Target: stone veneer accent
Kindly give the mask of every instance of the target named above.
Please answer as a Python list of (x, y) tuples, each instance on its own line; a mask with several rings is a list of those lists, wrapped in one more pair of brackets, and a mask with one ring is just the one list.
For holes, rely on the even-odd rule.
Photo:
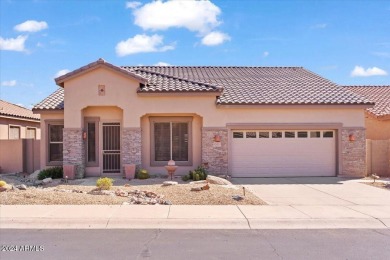
[(136, 164), (138, 170), (141, 166), (142, 161), (141, 160), (141, 151), (142, 147), (141, 132), (141, 128), (123, 128), (122, 137), (122, 159), (123, 165), (126, 164)]
[(63, 165), (76, 165), (76, 169), (75, 178), (84, 178), (85, 174), (85, 146), (84, 142), (82, 138), (82, 129), (70, 128), (63, 128)]
[[(225, 128), (209, 128), (205, 127), (207, 128), (202, 128), (202, 163), (208, 163), (209, 166), (208, 171), (210, 174), (217, 175), (228, 174), (228, 130)], [(214, 136), (218, 134), (221, 138), (221, 142), (214, 142)]]
[[(359, 128), (345, 128), (341, 130), (341, 148), (342, 170), (341, 175), (345, 176), (349, 176), (360, 177), (366, 176), (366, 146), (365, 129)], [(349, 141), (349, 134), (353, 134), (355, 138), (355, 141)]]

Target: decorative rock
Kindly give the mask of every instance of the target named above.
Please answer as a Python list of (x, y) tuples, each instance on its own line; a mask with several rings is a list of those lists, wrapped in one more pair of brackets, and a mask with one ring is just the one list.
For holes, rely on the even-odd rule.
[(14, 186), (20, 190), (26, 190), (27, 188), (27, 186), (23, 184), (19, 184), (21, 185)]
[(45, 184), (51, 183), (53, 181), (52, 178), (48, 177), (50, 178), (46, 178), (42, 180), (42, 183)]
[(192, 181), (188, 184), (204, 184), (208, 183), (207, 180), (201, 180), (197, 181)]
[(16, 186), (12, 185), (11, 188), (12, 191), (16, 191), (19, 190)]
[(237, 201), (240, 201), (244, 199), (242, 196), (238, 195), (233, 195), (232, 198), (233, 199)]
[(36, 185), (42, 185), (43, 183), (43, 181), (41, 180), (35, 180), (34, 183), (34, 185), (38, 186)]
[(7, 190), (5, 187), (0, 187), (0, 192), (3, 192)]
[(211, 184), (224, 185), (232, 185), (232, 183), (225, 179), (210, 175), (208, 175), (206, 181), (207, 179), (207, 182)]
[(129, 196), (128, 192), (127, 192), (119, 189), (115, 191), (115, 195), (117, 196), (124, 197), (128, 197)]
[(175, 181), (164, 181), (162, 185), (163, 186), (169, 186), (176, 185), (179, 183)]

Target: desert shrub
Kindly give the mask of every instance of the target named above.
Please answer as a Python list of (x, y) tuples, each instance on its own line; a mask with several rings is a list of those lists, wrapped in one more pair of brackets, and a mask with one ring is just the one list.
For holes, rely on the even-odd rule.
[(96, 186), (101, 189), (104, 190), (108, 190), (112, 187), (113, 183), (114, 180), (110, 178), (106, 177), (102, 178), (99, 178), (96, 182)]
[(6, 184), (6, 182), (1, 180), (0, 183), (0, 187), (4, 187)]
[(142, 169), (138, 172), (137, 177), (139, 179), (146, 179), (150, 178), (150, 176), (147, 170), (143, 169)]
[(183, 181), (191, 180), (195, 181), (202, 180), (206, 180), (207, 176), (207, 171), (204, 167), (200, 166), (198, 166), (195, 170), (191, 171), (190, 170), (188, 175), (181, 176)]
[(61, 167), (53, 167), (51, 168), (45, 169), (41, 171), (40, 172), (38, 175), (38, 180), (42, 180), (46, 178), (50, 178), (54, 179), (63, 178), (63, 168)]

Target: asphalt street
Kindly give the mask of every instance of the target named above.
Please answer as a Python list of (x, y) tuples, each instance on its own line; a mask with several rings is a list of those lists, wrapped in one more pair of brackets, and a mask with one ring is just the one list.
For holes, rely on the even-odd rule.
[(369, 229), (280, 230), (157, 230), (153, 229), (137, 230), (123, 230), (119, 229), (103, 230), (41, 230), (2, 229), (0, 236), (1, 251), (0, 260), (15, 259), (317, 259), (390, 259), (390, 229), (373, 230)]

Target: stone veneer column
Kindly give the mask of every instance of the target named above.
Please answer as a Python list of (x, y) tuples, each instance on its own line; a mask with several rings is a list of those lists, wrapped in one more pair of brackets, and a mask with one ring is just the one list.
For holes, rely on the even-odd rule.
[[(217, 175), (228, 174), (228, 130), (225, 128), (210, 128), (204, 127), (206, 128), (202, 128), (202, 163), (208, 163), (209, 167), (208, 171), (210, 174)], [(221, 142), (214, 142), (214, 136), (218, 134), (221, 138)]]
[(85, 145), (82, 136), (82, 129), (74, 128), (63, 128), (63, 165), (76, 165), (76, 169), (75, 178), (84, 178), (85, 174)]
[(141, 156), (142, 143), (141, 134), (141, 128), (138, 128), (135, 127), (131, 128), (123, 128), (122, 137), (122, 159), (123, 165), (126, 164), (135, 164), (138, 170), (141, 166), (142, 161)]
[[(342, 170), (341, 175), (345, 176), (362, 177), (366, 175), (366, 146), (365, 129), (359, 128), (345, 128), (341, 130), (341, 143), (342, 149), (341, 153), (342, 165)], [(354, 135), (355, 141), (349, 141), (349, 137), (350, 133)]]

